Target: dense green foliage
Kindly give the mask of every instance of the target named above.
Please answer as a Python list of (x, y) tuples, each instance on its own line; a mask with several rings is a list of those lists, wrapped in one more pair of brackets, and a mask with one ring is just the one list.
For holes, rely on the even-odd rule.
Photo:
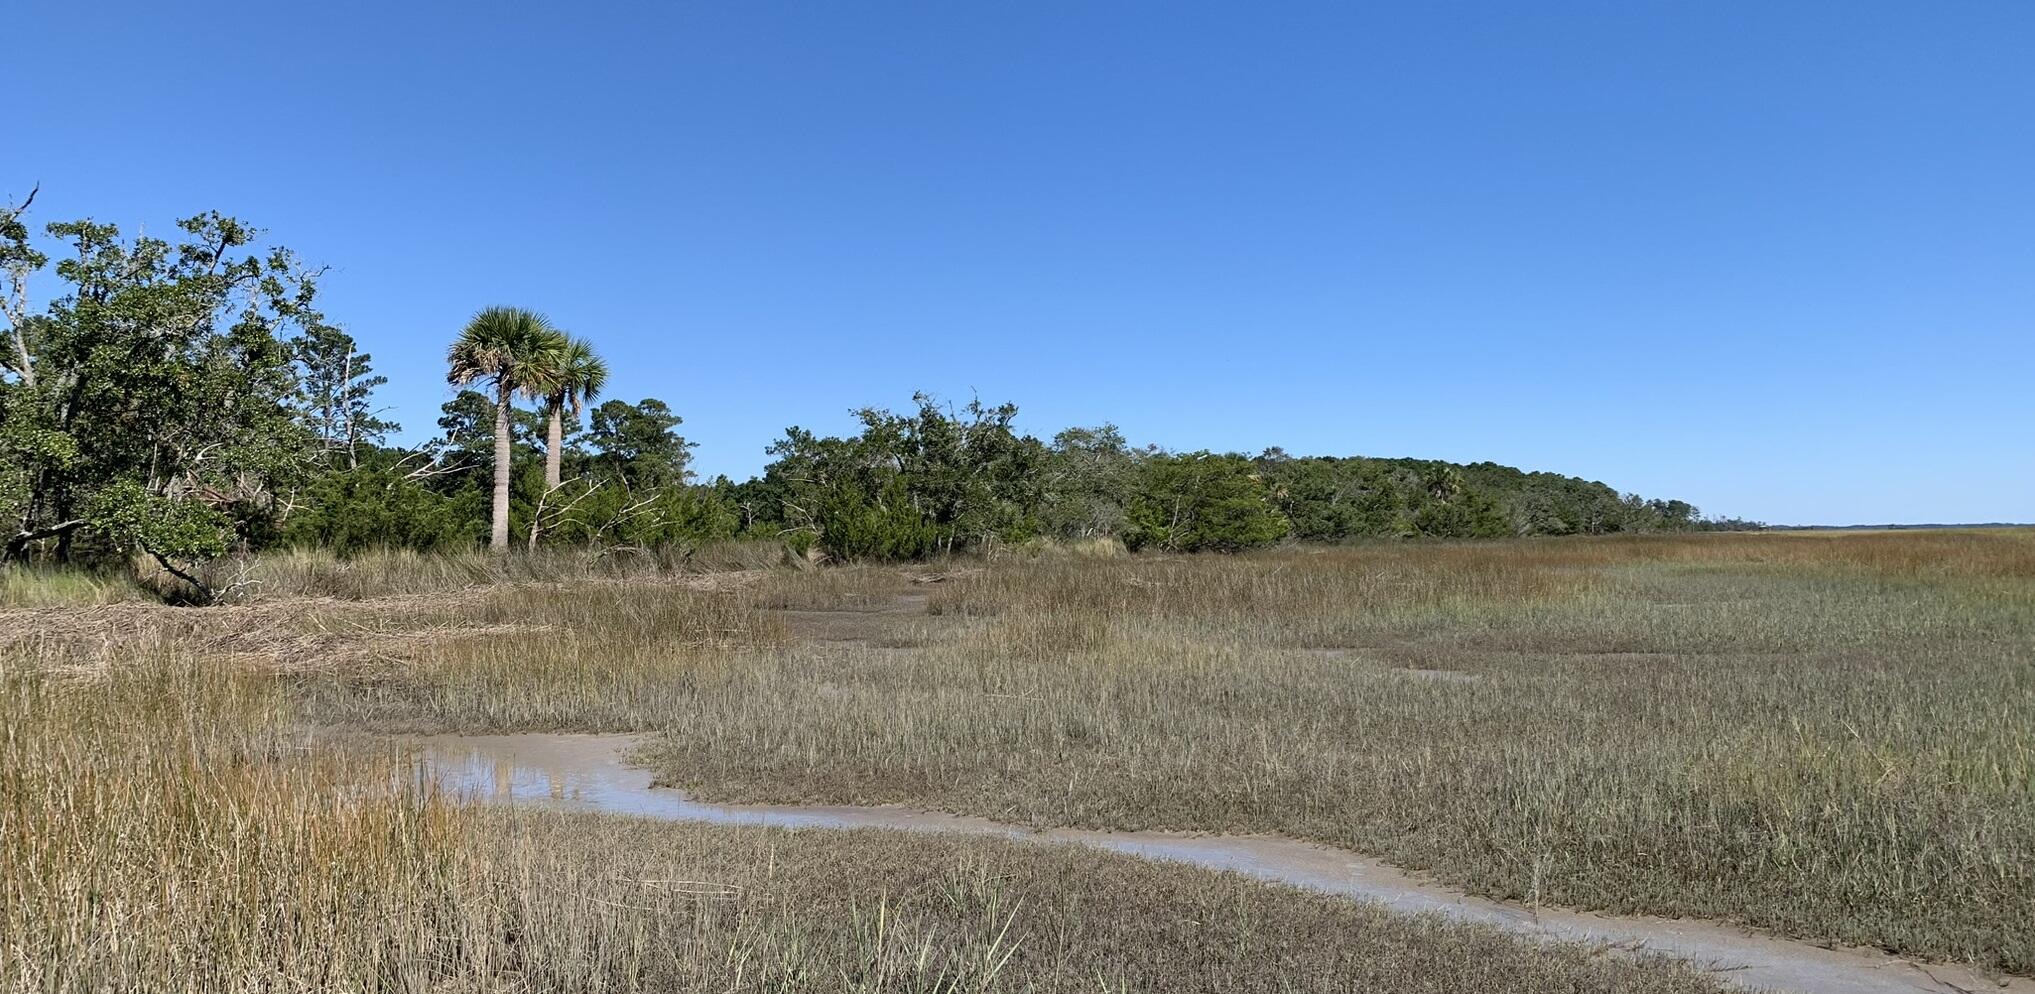
[(1626, 496), (1601, 483), (1483, 463), (1196, 452), (1133, 448), (1113, 426), (1065, 429), (1048, 442), (1017, 430), (1014, 404), (949, 406), (921, 394), (906, 413), (863, 408), (857, 434), (832, 438), (794, 427), (767, 450), (773, 459), (755, 480), (694, 482), (681, 418), (657, 398), (592, 404), (606, 381), (606, 365), (588, 341), (560, 332), (536, 312), (496, 306), (478, 312), (448, 349), (448, 380), (470, 386), (444, 405), (436, 439), (412, 450), (384, 444), (398, 428), (375, 405), (372, 357), (316, 309), (316, 276), (284, 248), (258, 249), (259, 231), (216, 212), (181, 221), (182, 242), (136, 237), (88, 220), (47, 225), (57, 286), (40, 312), (28, 307), (30, 277), (53, 267), (23, 218), (27, 203), (0, 211), (0, 310), (10, 339), (0, 351), (0, 514), (7, 522), (0, 560), (144, 557), (201, 600), (219, 592), (206, 561), (277, 545), (318, 546), (346, 553), (384, 546), (422, 550), (575, 544), (601, 551), (690, 545), (743, 534), (842, 559), (905, 560), (1046, 538), (1119, 540), (1130, 549), (1236, 551), (1290, 539), (1324, 543), (1390, 537), (1478, 538), (1710, 528), (1687, 503)]
[(1292, 458), (1275, 448), (1257, 460), (1274, 491), (1276, 504), (1292, 523), (1296, 538), (1323, 542), (1382, 536), (1481, 537), (1618, 533), (1691, 530), (1703, 524), (1695, 507), (1680, 501), (1645, 500), (1635, 495), (1622, 495), (1605, 484), (1549, 473), (1529, 473), (1488, 462), (1464, 465), (1414, 459)]
[(47, 233), (64, 244), (65, 258), (54, 267), (63, 289), (42, 313), (27, 313), (25, 284), (47, 259), (30, 245), (17, 209), (1, 225), (11, 343), (0, 385), (0, 512), (12, 525), (0, 559), (22, 558), (35, 543), (53, 543), (58, 556), (69, 556), (81, 537), (105, 552), (143, 552), (173, 572), (223, 551), (230, 537), (269, 539), (323, 445), (316, 429), (333, 406), (307, 403), (305, 369), (322, 361), (323, 350), (300, 342), (333, 332), (313, 306), (316, 280), (286, 250), (253, 251), (257, 233), (237, 220), (212, 213), (180, 221), (180, 244), (146, 236), (124, 241), (115, 227), (86, 220), (49, 225)]
[(412, 476), (398, 453), (377, 448), (362, 464), (321, 474), (303, 494), (302, 507), (286, 521), (282, 535), (289, 544), (330, 548), (344, 554), (383, 546), (433, 551), (474, 546), (485, 540), (485, 494), (476, 486), (434, 487)]
[(1048, 453), (1038, 441), (1013, 431), (1014, 405), (990, 408), (976, 402), (959, 412), (942, 410), (931, 398), (920, 395), (915, 412), (907, 416), (872, 408), (855, 412), (864, 429), (852, 438), (819, 437), (795, 426), (767, 451), (775, 457), (760, 480), (736, 489), (746, 503), (763, 509), (750, 528), (769, 523), (800, 547), (814, 543), (841, 558), (906, 559), (999, 541), (1019, 541), (1038, 533), (1041, 467)]
[(769, 450), (776, 458), (760, 478), (731, 488), (747, 532), (780, 535), (844, 559), (902, 559), (1033, 538), (1116, 538), (1130, 548), (1179, 552), (1244, 550), (1292, 538), (1325, 543), (1378, 538), (1467, 538), (1692, 530), (1706, 525), (1693, 506), (1677, 501), (1648, 501), (1591, 481), (1482, 463), (1469, 465), (1406, 459), (1292, 457), (1275, 448), (1254, 458), (1232, 453), (1176, 453), (1130, 446), (1114, 426), (1067, 429), (1049, 443), (1015, 432), (1013, 404), (991, 408), (976, 402), (954, 411), (921, 394), (909, 415), (871, 409), (856, 412), (863, 430), (852, 438), (821, 437), (796, 427)]
[[(673, 433), (680, 420), (658, 401), (604, 404), (584, 447), (565, 445), (565, 424), (599, 388), (603, 370), (584, 341), (522, 342), (468, 335), (453, 349), (452, 379), (485, 383), (496, 396), (465, 391), (445, 407), (442, 437), (419, 449), (398, 450), (383, 443), (398, 428), (375, 406), (372, 358), (316, 308), (316, 276), (284, 248), (260, 248), (260, 231), (216, 212), (180, 221), (181, 241), (122, 236), (117, 228), (87, 220), (47, 225), (44, 234), (57, 250), (45, 252), (24, 218), (26, 202), (0, 210), (0, 302), (8, 336), (0, 362), (0, 560), (116, 561), (139, 555), (173, 578), (179, 598), (211, 599), (226, 585), (206, 563), (221, 556), (284, 544), (315, 545), (346, 552), (385, 545), (426, 550), (469, 546), (488, 537), (488, 484), (500, 466), (509, 492), (504, 515), (520, 539), (670, 545), (733, 533), (731, 507), (686, 480), (687, 444)], [(40, 311), (30, 309), (29, 281), (52, 270), (56, 281)], [(573, 479), (546, 485), (544, 463), (576, 470)], [(534, 415), (508, 405), (518, 390), (543, 403)], [(498, 414), (520, 427), (495, 445)]]
[(1131, 549), (1153, 547), (1178, 551), (1232, 551), (1269, 544), (1287, 535), (1291, 524), (1271, 503), (1272, 492), (1255, 466), (1242, 456), (1200, 452), (1176, 456), (1152, 455), (1141, 461), (1125, 510), (1126, 525), (1122, 538)]

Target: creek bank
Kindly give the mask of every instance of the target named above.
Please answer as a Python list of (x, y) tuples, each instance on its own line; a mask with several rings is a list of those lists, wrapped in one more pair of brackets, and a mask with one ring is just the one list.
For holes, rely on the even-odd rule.
[(1556, 908), (1536, 908), (1472, 896), (1352, 852), (1278, 837), (1054, 829), (1039, 831), (984, 819), (892, 806), (714, 804), (695, 801), (676, 789), (652, 787), (652, 773), (627, 762), (637, 737), (624, 735), (525, 734), (474, 736), (436, 736), (413, 739), (422, 772), (445, 791), (468, 799), (558, 810), (602, 812), (670, 820), (797, 829), (874, 829), (983, 835), (1031, 842), (1084, 845), (1151, 859), (1185, 863), (1372, 902), (1406, 913), (1434, 913), (1547, 941), (1577, 942), (1690, 960), (1746, 986), (1825, 994), (1968, 994), (1975, 991), (2035, 994), (2035, 980), (1988, 978), (1958, 966), (1921, 964), (1876, 950), (1828, 948), (1709, 922), (1601, 915)]

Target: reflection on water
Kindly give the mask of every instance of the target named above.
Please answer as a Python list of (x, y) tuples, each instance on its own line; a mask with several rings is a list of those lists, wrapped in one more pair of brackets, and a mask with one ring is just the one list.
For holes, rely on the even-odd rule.
[(2035, 994), (2035, 982), (2017, 979), (2002, 985), (1957, 967), (1924, 968), (1877, 952), (1830, 950), (1701, 922), (1609, 917), (1554, 909), (1536, 909), (1472, 897), (1353, 853), (1281, 838), (1053, 829), (1037, 832), (991, 821), (887, 806), (857, 807), (705, 804), (677, 790), (652, 787), (652, 775), (625, 760), (634, 740), (627, 736), (537, 735), (445, 736), (415, 740), (421, 774), (459, 797), (547, 809), (587, 811), (675, 820), (801, 829), (880, 829), (978, 834), (1036, 842), (1088, 845), (1144, 858), (1187, 863), (1384, 904), (1398, 911), (1435, 913), (1543, 939), (1585, 942), (1682, 957), (1731, 972), (1730, 978), (1744, 985), (1831, 994), (1951, 994), (1981, 987), (2023, 994)]
[(921, 812), (899, 807), (862, 807), (723, 805), (695, 802), (678, 790), (652, 787), (652, 774), (625, 761), (634, 740), (627, 736), (530, 734), (495, 736), (441, 736), (415, 740), (422, 770), (447, 792), (467, 798), (552, 808), (634, 815), (673, 820), (796, 828), (883, 828), (1021, 836), (1024, 830), (983, 820)]

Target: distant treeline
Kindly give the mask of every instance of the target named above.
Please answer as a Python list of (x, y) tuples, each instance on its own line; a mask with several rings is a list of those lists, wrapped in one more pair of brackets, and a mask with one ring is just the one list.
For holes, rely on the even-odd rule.
[(1238, 550), (1290, 539), (1324, 542), (1390, 537), (1483, 538), (1743, 527), (1744, 523), (1707, 521), (1686, 502), (1642, 499), (1594, 482), (1484, 463), (1469, 465), (1410, 459), (1295, 457), (1275, 448), (1255, 457), (1232, 453), (1174, 452), (1130, 446), (1114, 426), (1065, 429), (1048, 442), (1014, 430), (1015, 406), (973, 403), (954, 410), (921, 395), (908, 413), (869, 409), (857, 412), (862, 430), (849, 437), (820, 437), (794, 427), (769, 450), (775, 459), (758, 479), (714, 486), (740, 509), (745, 529), (809, 542), (839, 557), (906, 558), (1037, 537), (1121, 539), (1128, 547), (1175, 551)]
[[(1483, 463), (1467, 465), (1412, 459), (1293, 457), (1275, 448), (1257, 456), (1132, 447), (1113, 426), (1067, 429), (1048, 442), (1015, 430), (1015, 405), (948, 407), (922, 395), (910, 411), (860, 410), (860, 432), (838, 438), (793, 428), (768, 450), (774, 460), (753, 480), (696, 482), (689, 468), (692, 445), (676, 432), (681, 421), (660, 401), (609, 401), (593, 409), (586, 429), (568, 423), (562, 456), (567, 483), (547, 491), (541, 472), (544, 441), (539, 418), (521, 412), (515, 422), (511, 531), (545, 541), (647, 547), (742, 537), (766, 538), (845, 559), (903, 560), (1040, 539), (1116, 539), (1133, 549), (1234, 551), (1286, 540), (1337, 542), (1374, 538), (1483, 538), (1757, 527), (1749, 523), (1706, 520), (1688, 503), (1624, 495), (1601, 483)], [(369, 447), (358, 464), (321, 473), (280, 533), (281, 540), (348, 551), (391, 543), (424, 549), (471, 546), (484, 540), (492, 454), (487, 398), (467, 391), (445, 405), (440, 437), (422, 452)]]
[[(407, 450), (386, 444), (398, 428), (376, 404), (373, 359), (315, 307), (317, 274), (283, 249), (256, 250), (257, 231), (216, 212), (180, 221), (181, 241), (134, 237), (89, 220), (47, 225), (59, 261), (53, 268), (23, 219), (27, 203), (0, 208), (0, 303), (8, 337), (0, 354), (0, 562), (146, 556), (210, 595), (197, 566), (227, 553), (279, 546), (436, 548), (572, 543), (616, 550), (676, 546), (751, 535), (846, 559), (907, 559), (1046, 538), (1119, 540), (1133, 549), (1238, 550), (1286, 540), (1333, 542), (1382, 537), (1475, 538), (1749, 527), (1748, 523), (1707, 521), (1688, 503), (1623, 495), (1601, 483), (1483, 463), (1169, 451), (1130, 445), (1113, 426), (1067, 429), (1047, 441), (1016, 430), (1014, 405), (946, 407), (922, 395), (907, 412), (862, 409), (856, 434), (828, 438), (794, 427), (767, 450), (773, 461), (754, 480), (695, 480), (679, 416), (659, 400), (593, 402), (606, 371), (591, 342), (552, 329), (531, 312), (490, 308), (460, 333), (448, 357), (453, 382), (483, 385), (445, 403), (433, 441)], [(58, 288), (42, 311), (27, 308), (29, 279), (54, 268)], [(507, 532), (489, 514), (506, 503)]]

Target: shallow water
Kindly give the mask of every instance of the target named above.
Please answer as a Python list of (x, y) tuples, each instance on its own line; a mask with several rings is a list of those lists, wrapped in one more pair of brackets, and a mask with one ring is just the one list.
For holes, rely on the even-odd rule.
[(1281, 838), (1057, 829), (1037, 831), (991, 821), (890, 806), (721, 805), (695, 802), (678, 790), (651, 787), (652, 774), (626, 762), (633, 737), (584, 735), (437, 736), (414, 740), (424, 767), (446, 790), (472, 799), (562, 810), (602, 812), (674, 820), (801, 829), (879, 829), (980, 834), (1026, 841), (1086, 845), (1153, 859), (1182, 862), (1384, 904), (1396, 910), (1437, 913), (1544, 939), (1608, 945), (1684, 958), (1729, 975), (1743, 985), (1826, 994), (1903, 994), (1989, 990), (2035, 994), (2035, 981), (2017, 979), (2004, 984), (1958, 967), (1921, 965), (1871, 950), (1834, 950), (1703, 922), (1607, 916), (1510, 904), (1474, 897), (1346, 851)]

